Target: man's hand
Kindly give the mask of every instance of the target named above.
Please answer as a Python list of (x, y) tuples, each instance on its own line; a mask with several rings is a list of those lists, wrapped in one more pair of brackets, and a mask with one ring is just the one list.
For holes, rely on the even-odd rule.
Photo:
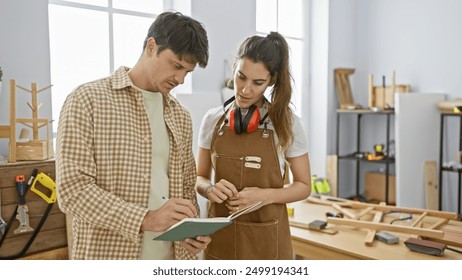
[(198, 213), (196, 208), (190, 200), (184, 199), (174, 198), (170, 198), (163, 206), (156, 210), (150, 210), (146, 215), (143, 221), (141, 229), (142, 231), (146, 231), (159, 232), (164, 231), (174, 224), (186, 218), (196, 217)]
[(185, 248), (187, 251), (194, 255), (195, 255), (206, 249), (208, 245), (211, 241), (211, 238), (208, 236), (199, 236), (194, 239), (190, 238), (185, 239), (185, 240), (180, 242)]

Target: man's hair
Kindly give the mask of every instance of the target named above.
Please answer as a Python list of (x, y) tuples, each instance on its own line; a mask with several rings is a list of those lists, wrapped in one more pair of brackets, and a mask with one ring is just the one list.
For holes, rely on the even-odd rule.
[(158, 47), (157, 54), (166, 49), (169, 49), (181, 58), (191, 63), (198, 63), (200, 67), (204, 68), (207, 66), (209, 54), (208, 51), (208, 40), (206, 31), (201, 23), (193, 19), (178, 12), (164, 12), (156, 17), (156, 19), (150, 27), (143, 45), (143, 50), (146, 48), (147, 42), (150, 37), (154, 38)]

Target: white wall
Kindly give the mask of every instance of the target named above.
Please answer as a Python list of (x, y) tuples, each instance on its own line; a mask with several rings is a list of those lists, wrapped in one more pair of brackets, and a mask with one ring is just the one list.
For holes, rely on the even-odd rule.
[(310, 32), (311, 38), (310, 51), (310, 60), (311, 64), (310, 71), (310, 87), (308, 93), (308, 107), (307, 114), (303, 115), (308, 118), (307, 139), (308, 139), (311, 165), (311, 174), (320, 176), (324, 176), (326, 168), (325, 161), (326, 161), (327, 143), (326, 139), (328, 126), (327, 125), (328, 111), (326, 110), (329, 98), (327, 94), (329, 86), (329, 70), (327, 62), (329, 57), (329, 2), (322, 0), (313, 0), (311, 7), (311, 27)]
[(193, 0), (191, 10), (192, 17), (204, 23), (207, 31), (210, 45), (209, 49), (210, 55), (210, 60), (206, 70), (199, 69), (194, 72), (193, 79), (193, 92), (197, 92), (209, 94), (221, 94), (221, 89), (224, 85), (226, 76), (225, 75), (225, 59), (229, 61), (230, 66), (240, 43), (247, 37), (255, 34), (255, 0)]
[[(9, 1), (7, 0), (0, 0), (0, 65), (3, 71), (2, 86), (0, 100), (0, 125), (9, 125), (9, 79), (15, 79), (17, 84), (29, 89), (31, 88), (31, 83), (36, 81), (38, 90), (51, 84), (50, 71), (49, 39), (48, 28), (48, 0), (38, 0), (34, 1), (22, 0)], [(31, 94), (25, 91), (18, 89), (16, 93), (16, 110), (18, 118), (32, 118), (32, 112), (26, 103), (31, 103)], [(51, 119), (51, 89), (38, 94), (38, 100), (42, 105), (39, 110), (39, 118), (46, 118)], [(8, 139), (0, 139), (0, 155), (8, 156)], [(39, 131), (42, 138), (46, 137), (46, 128)], [(19, 136), (19, 132), (22, 126), (17, 125), (17, 136)]]

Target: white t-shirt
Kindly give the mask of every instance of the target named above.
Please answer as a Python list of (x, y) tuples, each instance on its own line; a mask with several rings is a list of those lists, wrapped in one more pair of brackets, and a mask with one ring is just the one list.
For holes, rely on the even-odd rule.
[[(151, 186), (149, 197), (148, 208), (153, 210), (161, 207), (166, 201), (164, 198), (169, 198), (168, 159), (169, 161), (169, 138), (167, 128), (165, 124), (163, 113), (163, 95), (159, 92), (150, 92), (140, 89), (143, 95), (143, 103), (151, 126), (152, 148), (152, 155)], [(174, 251), (173, 242), (169, 241), (154, 241), (152, 240), (155, 235), (153, 232), (144, 232), (143, 244), (140, 259), (159, 260), (157, 259), (170, 260), (174, 259)]]
[[(292, 130), (294, 134), (293, 143), (289, 146), (284, 155), (281, 148), (280, 148), (278, 139), (271, 121), (267, 118), (268, 121), (267, 128), (274, 131), (274, 138), (278, 153), (279, 161), (281, 169), (281, 175), (284, 175), (285, 165), (285, 158), (290, 158), (300, 156), (307, 153), (307, 145), (305, 133), (299, 117), (293, 114), (292, 124)], [(206, 149), (211, 149), (211, 143), (215, 126), (224, 113), (224, 107), (220, 106), (208, 110), (202, 120), (201, 127), (200, 127), (198, 143), (199, 147)], [(267, 112), (267, 107), (264, 105), (263, 107), (259, 108), (262, 118)], [(258, 127), (260, 128), (264, 128), (263, 124)], [(227, 114), (229, 114), (229, 110)], [(229, 126), (228, 122), (227, 126)]]

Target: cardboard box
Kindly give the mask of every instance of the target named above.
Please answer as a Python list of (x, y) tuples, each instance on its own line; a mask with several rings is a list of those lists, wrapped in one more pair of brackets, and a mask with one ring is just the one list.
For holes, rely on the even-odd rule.
[[(366, 172), (365, 177), (365, 190), (366, 198), (372, 202), (376, 201), (381, 202), (385, 202), (385, 174), (377, 172)], [(396, 175), (389, 175), (388, 204), (396, 204), (396, 186), (395, 188), (396, 180)]]

